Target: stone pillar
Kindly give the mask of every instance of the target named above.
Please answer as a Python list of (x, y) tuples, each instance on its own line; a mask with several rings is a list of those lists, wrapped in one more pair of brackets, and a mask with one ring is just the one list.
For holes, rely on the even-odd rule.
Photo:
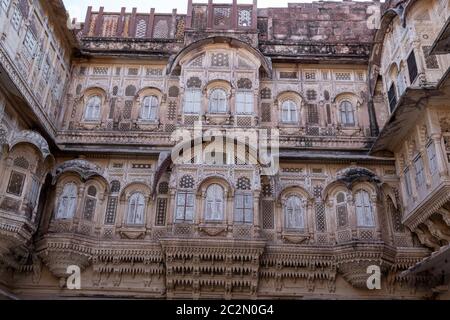
[(254, 215), (254, 237), (256, 238), (260, 236), (261, 230), (262, 229), (261, 225), (261, 221), (260, 202), (260, 192), (255, 192), (254, 195), (253, 209)]
[(442, 141), (442, 136), (439, 134), (433, 134), (431, 137), (433, 143), (435, 147), (436, 156), (439, 175), (442, 177), (448, 177), (449, 174), (448, 169), (448, 163), (444, 144)]
[(352, 239), (357, 237), (357, 217), (356, 212), (355, 201), (352, 193), (351, 195), (347, 195), (348, 207), (348, 216), (349, 224), (351, 231), (352, 235)]
[(170, 189), (169, 194), (169, 201), (167, 210), (167, 221), (168, 219), (167, 225), (170, 231), (174, 223), (175, 219), (174, 213), (175, 214), (176, 194), (176, 189)]
[(274, 216), (275, 214), (275, 220), (274, 218), (275, 226), (275, 232), (276, 230), (278, 240), (282, 239), (281, 238), (281, 235), (283, 231), (284, 226), (283, 221), (284, 221), (283, 216), (284, 215), (282, 202), (276, 202), (275, 207)]
[(84, 186), (80, 186), (79, 185), (78, 190), (77, 207), (73, 219), (73, 223), (75, 228), (77, 228), (79, 223), (82, 219), (83, 212), (84, 206), (84, 200), (85, 188)]

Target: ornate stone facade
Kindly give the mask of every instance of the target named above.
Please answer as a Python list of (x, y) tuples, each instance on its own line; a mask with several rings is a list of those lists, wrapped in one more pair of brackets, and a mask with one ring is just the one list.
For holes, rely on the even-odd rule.
[[(22, 298), (49, 297), (210, 298), (309, 298), (332, 299), (355, 298), (448, 298), (448, 271), (441, 263), (449, 253), (450, 230), (449, 167), (450, 116), (446, 110), (449, 57), (432, 55), (441, 49), (449, 9), (447, 1), (389, 1), (382, 6), (381, 30), (369, 30), (370, 7), (380, 3), (343, 1), (291, 5), (287, 8), (258, 9), (257, 4), (196, 4), (189, 1), (187, 14), (166, 14), (130, 12), (111, 13), (90, 8), (80, 29), (69, 30), (64, 22), (68, 19), (61, 1), (10, 0), (0, 3), (0, 142), (0, 290)], [(270, 173), (257, 145), (246, 139), (247, 129), (259, 129), (256, 140), (263, 140), (265, 131), (279, 161), (278, 170)], [(81, 290), (67, 289), (68, 266), (81, 268)], [(370, 266), (378, 266), (382, 274), (380, 291), (367, 289)], [(191, 146), (198, 132), (205, 135), (193, 154), (179, 153), (178, 146)], [(231, 149), (218, 149), (219, 137), (233, 131)], [(175, 150), (182, 160), (174, 160)]]

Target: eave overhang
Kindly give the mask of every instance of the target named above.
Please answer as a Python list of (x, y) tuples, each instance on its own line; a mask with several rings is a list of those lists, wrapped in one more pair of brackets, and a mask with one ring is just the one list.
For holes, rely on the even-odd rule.
[(443, 275), (448, 276), (450, 273), (450, 245), (448, 245), (443, 247), (438, 251), (435, 252), (407, 270), (401, 273), (401, 276), (404, 277), (411, 276), (419, 274), (423, 272), (428, 272), (436, 276), (441, 276)]
[(430, 53), (432, 55), (437, 55), (446, 54), (450, 53), (450, 17), (449, 17), (446, 22), (444, 26), (441, 30), (435, 41), (432, 46)]

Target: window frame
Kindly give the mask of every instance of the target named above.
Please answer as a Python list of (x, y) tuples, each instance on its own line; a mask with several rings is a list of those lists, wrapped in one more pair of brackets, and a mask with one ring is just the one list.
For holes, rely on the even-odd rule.
[[(289, 231), (304, 232), (306, 228), (306, 209), (303, 202), (303, 198), (298, 195), (291, 195), (286, 198), (286, 202), (285, 202), (283, 210), (284, 218), (284, 225), (285, 229)], [(293, 225), (289, 222), (293, 220), (287, 217), (291, 214), (291, 218), (294, 218), (296, 214), (299, 214), (298, 219), (299, 217), (298, 226)], [(297, 209), (291, 202), (295, 200), (294, 199), (298, 200), (299, 205)], [(290, 214), (289, 211), (293, 211)]]
[[(236, 93), (236, 113), (239, 114), (249, 115), (254, 113), (254, 100), (255, 102), (253, 91), (249, 90), (238, 90)], [(238, 101), (241, 99), (238, 97), (243, 97), (242, 101)], [(250, 101), (247, 99), (250, 98)]]
[[(78, 188), (77, 184), (73, 182), (69, 182), (64, 185), (63, 190), (59, 196), (58, 198), (58, 202), (57, 209), (55, 215), (55, 220), (69, 220), (75, 218), (75, 216), (77, 211), (78, 203)], [(71, 214), (60, 215), (61, 210), (61, 206), (63, 205), (64, 198), (68, 199), (67, 203), (69, 203), (69, 201), (73, 202), (73, 204), (71, 208)], [(73, 188), (66, 193), (66, 189), (70, 188), (69, 187)], [(65, 212), (69, 213), (69, 211), (65, 209)], [(74, 192), (74, 194), (68, 193), (70, 192)], [(67, 209), (67, 204), (66, 206)]]
[[(335, 197), (335, 201), (336, 221), (336, 225), (338, 229), (344, 229), (348, 227), (349, 225), (349, 212), (347, 202), (347, 197), (345, 193), (341, 191), (337, 193)], [(341, 209), (345, 209), (345, 215), (346, 221), (345, 225), (340, 225), (340, 214), (339, 210)], [(338, 198), (340, 194), (342, 194), (344, 198), (342, 202), (339, 202)]]
[[(160, 106), (160, 102), (159, 98), (155, 95), (148, 95), (143, 98), (142, 102), (140, 115), (140, 119), (144, 121), (149, 121), (154, 122), (158, 120), (159, 110)], [(146, 113), (146, 109), (148, 109), (147, 114)], [(148, 102), (148, 105), (145, 103)]]
[[(20, 31), (20, 27), (24, 18), (22, 14), (18, 3), (14, 6), (14, 10), (13, 13), (11, 17), (11, 24), (14, 30), (15, 30), (18, 32)], [(15, 18), (18, 17), (17, 19)]]
[[(6, 192), (9, 196), (10, 195), (21, 198), (20, 197), (23, 195), (26, 184), (27, 174), (23, 172), (21, 172), (17, 170), (11, 170), (10, 173), (8, 183), (6, 188)], [(13, 178), (13, 176), (19, 176), (21, 179), (20, 193), (14, 193), (12, 189), (11, 190), (11, 185)]]
[[(229, 109), (228, 102), (228, 95), (226, 89), (222, 88), (213, 88), (215, 89), (211, 89), (208, 99), (209, 100), (208, 107), (208, 113), (213, 114), (224, 114), (228, 113)], [(215, 98), (214, 95), (219, 92), (223, 94), (225, 96)]]
[[(127, 202), (127, 209), (125, 222), (127, 226), (144, 226), (145, 224), (146, 199), (145, 198), (144, 194), (141, 192), (133, 192), (135, 193), (131, 194)], [(135, 212), (132, 212), (131, 207), (133, 205), (132, 201), (136, 201), (135, 207), (133, 208)], [(141, 211), (141, 221), (136, 219), (139, 217), (139, 211)], [(131, 212), (134, 215), (130, 216)], [(133, 219), (130, 218), (133, 217)], [(136, 199), (133, 198), (138, 198)]]
[(397, 94), (396, 87), (394, 82), (392, 82), (388, 90), (388, 102), (390, 111), (392, 114), (395, 110), (398, 102), (397, 99)]
[[(299, 123), (299, 110), (298, 105), (295, 101), (291, 99), (287, 99), (282, 102), (281, 109), (281, 122), (287, 124), (295, 124)], [(293, 115), (295, 115), (295, 119), (292, 118)], [(288, 115), (287, 119), (284, 115)]]
[[(175, 207), (175, 213), (174, 217), (175, 223), (193, 223), (195, 218), (195, 205), (196, 200), (195, 195), (193, 191), (178, 191), (177, 193)], [(177, 218), (181, 215), (178, 214), (180, 208), (182, 208), (183, 214), (182, 213), (183, 217), (182, 219)], [(192, 217), (188, 215), (188, 208), (192, 210)], [(189, 205), (189, 200), (190, 196), (192, 199), (192, 205)], [(180, 204), (180, 199), (183, 198), (183, 202), (184, 203)]]
[(202, 105), (202, 93), (201, 89), (197, 88), (190, 88), (185, 91), (184, 98), (183, 113), (186, 114), (200, 114)]
[[(339, 119), (341, 124), (346, 127), (356, 127), (355, 110), (352, 102), (348, 100), (344, 100), (339, 103)], [(348, 121), (350, 120), (349, 114), (350, 116), (351, 114), (352, 122)]]
[[(86, 189), (86, 191), (83, 209), (83, 219), (87, 221), (93, 221), (95, 217), (97, 204), (97, 197), (98, 191), (96, 187), (92, 185)], [(91, 216), (86, 216), (86, 211), (88, 207), (89, 203), (87, 202), (92, 201), (93, 205)], [(92, 188), (96, 189), (95, 190), (95, 195), (93, 195), (89, 194), (89, 190)]]
[[(90, 96), (89, 97), (86, 103), (84, 115), (84, 121), (93, 122), (100, 121), (101, 119), (102, 99), (101, 95), (95, 94)], [(94, 111), (96, 112), (96, 117), (89, 117), (89, 112), (90, 108), (94, 108), (98, 110)], [(95, 106), (91, 105), (91, 101), (95, 99), (98, 99), (98, 106)]]
[[(375, 214), (373, 205), (370, 196), (370, 192), (363, 189), (359, 189), (355, 194), (355, 208), (357, 224), (357, 228), (376, 228)], [(359, 209), (363, 211), (361, 217), (361, 212)], [(358, 204), (359, 200), (363, 201)], [(361, 221), (362, 217), (364, 221)], [(362, 198), (359, 197), (361, 194)], [(367, 199), (367, 203), (365, 202)]]
[[(219, 184), (215, 183), (208, 186), (206, 190), (205, 204), (204, 213), (205, 221), (215, 223), (219, 222), (223, 222), (225, 218), (225, 191), (224, 187)], [(221, 209), (219, 212), (215, 212), (219, 207), (219, 205)], [(211, 212), (208, 212), (210, 204)]]
[[(23, 45), (25, 48), (28, 55), (30, 59), (33, 59), (36, 51), (37, 45), (37, 38), (36, 36), (31, 29), (32, 28), (28, 28), (23, 41)], [(28, 44), (32, 44), (32, 46), (26, 45)]]
[[(240, 224), (244, 225), (253, 224), (254, 220), (254, 198), (252, 193), (250, 192), (239, 192), (235, 194), (235, 202), (234, 221), (236, 224)], [(250, 205), (248, 208), (246, 205), (246, 199), (250, 199)], [(239, 198), (241, 198), (242, 196), (242, 202), (241, 200), (242, 205), (243, 206), (239, 207)], [(248, 216), (247, 217), (248, 210), (251, 214), (252, 215)]]

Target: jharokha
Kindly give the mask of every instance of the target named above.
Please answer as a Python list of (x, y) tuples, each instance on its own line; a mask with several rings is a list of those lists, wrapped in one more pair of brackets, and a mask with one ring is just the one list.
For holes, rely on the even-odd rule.
[[(188, 1), (187, 14), (122, 9), (119, 13), (89, 7), (83, 23), (71, 21), (61, 0), (0, 0), (0, 297), (15, 299), (43, 298), (254, 299), (449, 299), (450, 217), (450, 157), (449, 0), (328, 1), (290, 4), (283, 8), (259, 8), (257, 2), (203, 3)], [(267, 133), (268, 157), (247, 157), (261, 147), (239, 138), (248, 130)], [(372, 290), (366, 281), (378, 267), (381, 275), (381, 288)], [(74, 267), (80, 270), (81, 288), (72, 290), (68, 280)], [(218, 148), (215, 138), (226, 132), (239, 132), (232, 138), (226, 136), (226, 148)], [(177, 161), (172, 154), (181, 143), (197, 150), (188, 156), (182, 147)], [(278, 170), (267, 170), (267, 158), (277, 162)], [(195, 140), (195, 133), (214, 132), (206, 139)]]

